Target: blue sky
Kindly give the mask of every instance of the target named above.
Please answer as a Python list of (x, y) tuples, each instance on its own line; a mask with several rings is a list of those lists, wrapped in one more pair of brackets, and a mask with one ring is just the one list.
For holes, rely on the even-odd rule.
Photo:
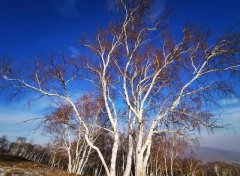
[[(89, 34), (94, 33), (97, 29), (105, 27), (114, 15), (113, 0), (19, 0), (0, 0), (0, 55), (8, 55), (20, 62), (30, 60), (35, 56), (44, 51), (58, 51), (63, 50), (71, 55), (75, 55), (81, 53), (79, 42), (82, 34)], [(216, 36), (222, 33), (228, 27), (233, 24), (240, 22), (240, 16), (239, 12), (240, 6), (240, 1), (234, 0), (166, 0), (157, 0), (152, 11), (153, 18), (159, 14), (165, 6), (170, 6), (174, 9), (170, 18), (169, 23), (174, 33), (178, 34), (182, 25), (188, 23), (197, 24), (212, 29), (212, 33)], [(47, 100), (44, 99), (39, 102), (36, 102), (29, 108), (25, 106), (26, 101), (22, 100), (16, 103), (1, 103), (0, 112), (0, 135), (5, 134), (12, 139), (20, 135), (27, 136), (35, 123), (31, 122), (15, 125), (18, 123), (30, 118), (41, 117), (44, 110), (47, 106)], [(233, 97), (228, 100), (219, 100), (223, 107), (223, 114), (221, 118), (226, 120), (226, 122), (233, 124), (231, 132), (220, 132), (215, 136), (207, 135), (203, 135), (202, 140), (203, 145), (222, 148), (232, 150), (239, 150), (237, 146), (240, 146), (240, 103), (238, 97)], [(37, 143), (41, 143), (46, 140), (38, 133), (28, 136), (29, 139), (34, 138)], [(231, 145), (225, 145), (228, 143), (234, 143)]]

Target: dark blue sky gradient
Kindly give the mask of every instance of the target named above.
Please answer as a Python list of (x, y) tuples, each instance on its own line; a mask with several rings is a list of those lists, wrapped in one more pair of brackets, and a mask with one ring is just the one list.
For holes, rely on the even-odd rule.
[(78, 41), (83, 32), (94, 32), (94, 30), (100, 27), (104, 27), (109, 19), (108, 10), (106, 7), (106, 3), (100, 3), (100, 1), (80, 1), (46, 0), (4, 0), (0, 2), (0, 24), (1, 28), (0, 37), (0, 52), (6, 54), (16, 57), (26, 57), (31, 56), (41, 51), (48, 50), (62, 49), (77, 44)]
[[(68, 50), (72, 46), (77, 47), (82, 33), (94, 33), (95, 30), (99, 28), (104, 28), (112, 18), (114, 9), (111, 6), (114, 0), (90, 0), (86, 1), (82, 0), (0, 0), (0, 54), (6, 54), (14, 57), (26, 59), (26, 57), (33, 56), (39, 52), (47, 50), (59, 50), (64, 49)], [(240, 7), (240, 1), (234, 0), (213, 0), (209, 1), (203, 0), (167, 0), (163, 1), (159, 0), (155, 3), (153, 11), (154, 11), (158, 14), (158, 11), (162, 10), (164, 6), (170, 6), (174, 9), (169, 23), (173, 31), (177, 33), (179, 32), (182, 25), (188, 23), (194, 23), (212, 29), (213, 33), (217, 34), (221, 32), (229, 26), (240, 21), (240, 15), (239, 11)]]

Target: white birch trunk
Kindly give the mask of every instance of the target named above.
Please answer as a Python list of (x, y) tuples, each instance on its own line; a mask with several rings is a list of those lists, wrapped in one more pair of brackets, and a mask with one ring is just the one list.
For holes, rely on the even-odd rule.
[(133, 151), (133, 146), (132, 135), (129, 135), (129, 149), (127, 157), (126, 168), (125, 166), (124, 176), (130, 176), (131, 172), (132, 163)]

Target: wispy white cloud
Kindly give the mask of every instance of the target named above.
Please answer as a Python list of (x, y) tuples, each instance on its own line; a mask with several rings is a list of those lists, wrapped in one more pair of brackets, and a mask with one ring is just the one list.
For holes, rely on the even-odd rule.
[(240, 143), (240, 135), (234, 134), (213, 134), (215, 135), (210, 135), (204, 136), (200, 138), (200, 144), (203, 146), (217, 148), (233, 151), (236, 151), (240, 152), (240, 147), (239, 149)]
[(221, 99), (220, 102), (219, 100), (220, 105), (229, 105), (236, 104), (240, 103), (240, 99), (234, 96), (230, 98)]
[[(33, 129), (35, 129), (40, 121), (39, 117), (40, 118), (42, 118), (45, 114), (49, 106), (49, 101), (46, 100), (48, 99), (40, 99), (39, 101), (33, 102), (32, 106), (28, 107), (25, 105), (25, 101), (16, 102), (9, 104), (1, 104), (0, 109), (0, 136), (2, 135), (6, 135), (11, 141), (16, 139), (16, 137), (21, 136), (25, 137), (29, 140), (36, 138), (35, 142), (38, 143), (44, 143), (46, 142), (46, 138), (42, 136), (41, 135), (42, 131), (40, 129), (34, 133), (33, 134)], [(27, 121), (31, 119), (37, 119), (35, 120)]]
[[(147, 15), (148, 20), (152, 21), (150, 22), (155, 22), (158, 17), (160, 16), (163, 11), (165, 7), (165, 1), (167, 0), (155, 0), (151, 6), (149, 10), (149, 13)], [(118, 0), (107, 0), (107, 6), (110, 11), (116, 11), (118, 7), (117, 4), (118, 6)]]
[(117, 0), (107, 0), (107, 6), (110, 11), (116, 10), (116, 6), (118, 2)]
[[(41, 134), (43, 133), (43, 132), (41, 128), (36, 131), (34, 130), (42, 119), (49, 111), (49, 107), (55, 107), (58, 105), (51, 101), (46, 97), (44, 97), (35, 101), (31, 102), (31, 105), (29, 106), (26, 105), (27, 99), (30, 97), (25, 97), (20, 100), (20, 101), (7, 104), (0, 103), (0, 136), (5, 135), (12, 141), (16, 139), (19, 136), (26, 137), (28, 141), (33, 140), (34, 140), (34, 142), (39, 144), (43, 144), (49, 141), (49, 137)], [(83, 92), (75, 91), (73, 91), (73, 93), (72, 97), (76, 100), (83, 94)]]
[(76, 5), (79, 0), (50, 0), (50, 2), (58, 14), (64, 17), (71, 18), (77, 16), (79, 14), (77, 8), (77, 6)]
[(68, 48), (68, 51), (70, 55), (70, 57), (76, 57), (80, 55), (80, 51), (75, 47), (71, 46)]
[(234, 98), (233, 98), (226, 100), (227, 99), (221, 100), (225, 103), (223, 103), (223, 107), (220, 118), (222, 124), (231, 124), (227, 128), (216, 131), (216, 133), (212, 134), (203, 133), (201, 138), (200, 139), (200, 143), (201, 145), (211, 147), (218, 148), (235, 151), (239, 151), (240, 153), (240, 147), (239, 149), (240, 143), (240, 103)]
[(157, 0), (153, 2), (155, 3), (151, 6), (150, 13), (148, 15), (148, 19), (153, 22), (157, 20), (157, 19), (161, 14), (163, 11), (165, 7), (165, 0)]
[(233, 107), (231, 107), (227, 109), (223, 112), (223, 115), (227, 117), (232, 119), (236, 119), (240, 120), (240, 104), (239, 106)]

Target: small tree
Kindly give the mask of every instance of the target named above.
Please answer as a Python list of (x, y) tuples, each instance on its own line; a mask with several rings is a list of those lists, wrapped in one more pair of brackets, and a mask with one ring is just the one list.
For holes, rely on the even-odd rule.
[[(64, 151), (64, 152), (68, 159), (68, 171), (71, 173), (83, 174), (86, 165), (90, 156), (92, 149), (87, 143), (84, 137), (84, 133), (83, 128), (76, 121), (76, 115), (71, 106), (67, 105), (62, 105), (59, 107), (49, 115), (46, 116), (44, 122), (44, 127), (45, 131), (53, 137), (54, 142), (54, 146), (60, 150)], [(91, 131), (91, 136), (89, 135), (92, 141), (95, 141), (99, 135), (100, 130), (97, 125), (99, 123), (98, 120), (99, 114), (102, 110), (101, 105), (97, 99), (95, 100), (89, 96), (85, 95), (80, 98), (76, 104), (78, 111), (87, 123), (88, 127)]]
[(6, 136), (4, 135), (0, 137), (0, 153), (5, 153), (6, 152), (7, 153), (9, 149), (9, 144), (10, 144)]

